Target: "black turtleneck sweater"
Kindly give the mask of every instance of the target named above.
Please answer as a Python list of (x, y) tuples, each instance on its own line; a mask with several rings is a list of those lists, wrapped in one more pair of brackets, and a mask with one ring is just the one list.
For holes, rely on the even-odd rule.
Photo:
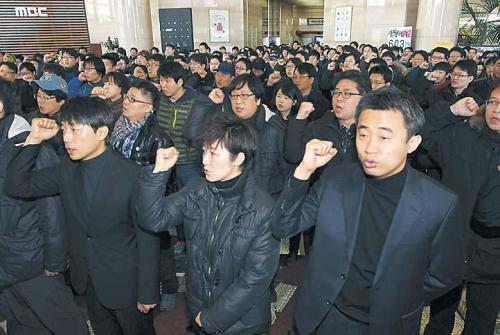
[(407, 166), (401, 171), (390, 177), (379, 179), (367, 176), (364, 191), (360, 218), (353, 255), (346, 282), (334, 303), (342, 312), (355, 319), (364, 322), (368, 322), (370, 308), (369, 304), (370, 298), (370, 292), (383, 248), (392, 223), (393, 217), (399, 202), (407, 174)]
[(111, 154), (111, 149), (107, 148), (103, 153), (91, 159), (81, 161), (81, 169), (82, 181), (85, 193), (85, 197), (87, 201), (87, 209), (90, 210), (90, 205), (97, 189), (98, 184), (106, 163), (109, 158)]

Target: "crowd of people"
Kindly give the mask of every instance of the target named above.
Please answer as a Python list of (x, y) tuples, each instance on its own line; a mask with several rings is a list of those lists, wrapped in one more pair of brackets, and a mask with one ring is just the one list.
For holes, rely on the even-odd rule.
[[(384, 335), (419, 334), (422, 309), (430, 304), (430, 318), (425, 335), (451, 334), (462, 293), (466, 287), (466, 311), (463, 335), (493, 335), (500, 308), (500, 60), (498, 51), (483, 52), (470, 47), (436, 48), (431, 51), (353, 43), (331, 47), (317, 43), (304, 46), (296, 41), (291, 44), (212, 50), (204, 41), (194, 50), (183, 50), (169, 43), (163, 51), (117, 48), (99, 57), (90, 53), (86, 47), (61, 49), (54, 53), (24, 56), (0, 52), (0, 314), (7, 322), (8, 334), (88, 334), (88, 327), (74, 299), (74, 294), (82, 295), (94, 334), (155, 334), (152, 310), (173, 311), (178, 287), (174, 254), (185, 254), (187, 259), (185, 300), (190, 321), (187, 333), (261, 335), (270, 333), (276, 270), (299, 258), (299, 245), (302, 237), (308, 264), (297, 294), (294, 323), (288, 334), (376, 334)], [(289, 238), (289, 254), (280, 256), (280, 243)], [(175, 244), (168, 230), (177, 229)]]

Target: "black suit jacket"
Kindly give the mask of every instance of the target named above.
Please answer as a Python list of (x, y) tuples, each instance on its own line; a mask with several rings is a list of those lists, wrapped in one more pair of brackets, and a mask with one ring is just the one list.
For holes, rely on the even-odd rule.
[[(407, 334), (418, 334), (422, 309), (425, 302), (433, 300), (461, 283), (464, 269), (463, 240), (463, 227), (457, 211), (457, 197), (429, 177), (409, 168), (404, 187), (379, 261), (370, 295), (370, 334), (396, 335)], [(305, 275), (298, 293), (295, 315), (297, 328), (301, 334), (308, 334), (314, 331), (328, 312), (349, 276), (349, 270), (355, 244), (364, 190), (365, 176), (358, 162), (327, 169), (307, 195), (309, 182), (291, 178), (276, 205), (273, 233), (279, 237), (289, 237), (312, 226), (316, 227), (314, 244)]]
[(39, 197), (60, 194), (65, 209), (69, 244), (71, 282), (77, 293), (82, 294), (86, 291), (88, 277), (91, 278), (98, 297), (102, 304), (111, 309), (125, 308), (137, 302), (150, 304), (157, 303), (159, 299), (159, 276), (158, 272), (159, 252), (159, 239), (154, 235), (143, 231), (138, 225), (134, 198), (137, 194), (140, 166), (124, 158), (118, 153), (110, 152), (94, 197), (88, 207), (82, 182), (81, 167), (79, 162), (66, 161), (53, 168), (32, 171), (40, 145), (29, 145), (21, 148), (9, 166), (6, 190), (13, 197)]

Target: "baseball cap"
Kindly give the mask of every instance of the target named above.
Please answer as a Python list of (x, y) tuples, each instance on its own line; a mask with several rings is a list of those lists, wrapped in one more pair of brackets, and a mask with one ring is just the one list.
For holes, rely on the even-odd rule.
[(234, 75), (235, 72), (234, 67), (233, 65), (227, 62), (221, 62), (217, 70), (217, 72), (219, 72), (225, 75)]
[(38, 86), (44, 90), (51, 91), (55, 91), (57, 90), (62, 92), (66, 94), (68, 94), (68, 86), (65, 80), (62, 78), (56, 75), (52, 74), (45, 74), (39, 79), (41, 80), (35, 80), (31, 81), (31, 85), (35, 85), (34, 84)]
[(269, 57), (271, 60), (278, 60), (279, 58), (278, 54), (274, 53), (271, 53)]

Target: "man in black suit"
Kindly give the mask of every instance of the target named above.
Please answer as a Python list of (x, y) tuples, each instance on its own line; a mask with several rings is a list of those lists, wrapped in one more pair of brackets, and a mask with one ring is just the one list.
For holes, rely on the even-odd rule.
[(15, 197), (40, 197), (59, 194), (65, 209), (68, 228), (71, 282), (76, 292), (86, 296), (88, 313), (95, 334), (154, 334), (153, 317), (149, 312), (159, 300), (158, 277), (159, 242), (157, 237), (143, 231), (138, 225), (135, 205), (140, 167), (111, 150), (107, 145), (113, 125), (113, 114), (102, 99), (91, 97), (77, 97), (65, 104), (61, 114), (64, 144), (71, 161), (65, 161), (53, 168), (32, 171), (41, 143), (57, 134), (59, 127), (56, 121), (48, 119), (33, 119), (31, 131), (25, 142), (25, 146), (19, 151), (9, 166), (6, 187), (8, 194)]
[(298, 294), (295, 317), (298, 334), (380, 334), (387, 335), (418, 334), (422, 309), (425, 303), (455, 287), (461, 280), (464, 269), (462, 226), (458, 213), (457, 196), (426, 176), (407, 166), (407, 155), (415, 150), (422, 140), (417, 133), (424, 122), (423, 112), (413, 100), (392, 89), (381, 89), (364, 96), (357, 108), (356, 119), (357, 128), (356, 145), (359, 162), (328, 168), (307, 195), (309, 177), (316, 169), (326, 164), (337, 152), (330, 142), (314, 139), (308, 142), (304, 157), (286, 186), (276, 206), (274, 232), (277, 237), (288, 237), (316, 225), (315, 240), (305, 277)]

